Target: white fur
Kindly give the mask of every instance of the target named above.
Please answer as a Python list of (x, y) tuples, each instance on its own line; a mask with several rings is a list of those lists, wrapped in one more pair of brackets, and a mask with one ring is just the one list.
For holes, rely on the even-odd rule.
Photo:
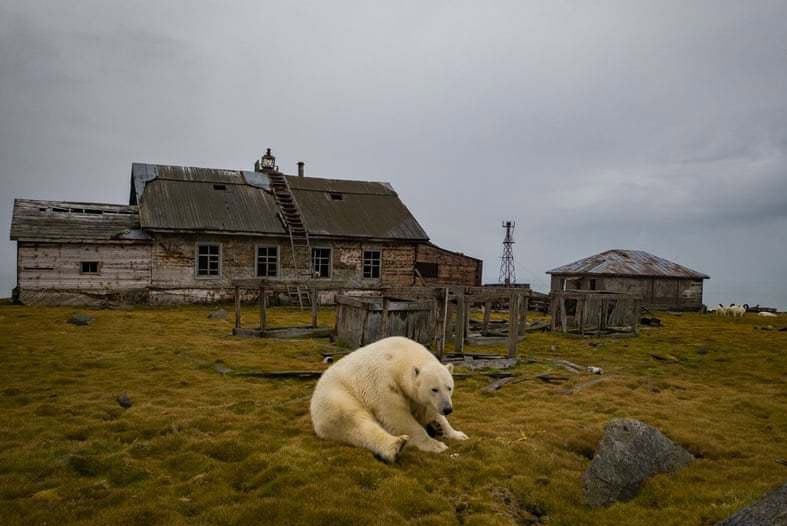
[(746, 311), (745, 307), (737, 305), (733, 305), (727, 308), (727, 310), (730, 315), (734, 317), (743, 317), (746, 312)]
[(451, 374), (453, 365), (444, 366), (422, 345), (403, 337), (389, 337), (354, 351), (327, 369), (318, 382), (311, 400), (310, 412), (315, 432), (319, 437), (342, 442), (368, 449), (387, 462), (394, 462), (405, 445), (414, 446), (424, 451), (441, 452), (448, 448), (444, 443), (429, 437), (424, 426), (435, 421), (441, 426), (444, 436), (449, 439), (465, 440), (468, 436), (453, 429), (441, 412), (448, 407), (452, 407), (451, 396), (454, 384)]
[(759, 312), (758, 315), (762, 317), (777, 317), (777, 314), (770, 312)]

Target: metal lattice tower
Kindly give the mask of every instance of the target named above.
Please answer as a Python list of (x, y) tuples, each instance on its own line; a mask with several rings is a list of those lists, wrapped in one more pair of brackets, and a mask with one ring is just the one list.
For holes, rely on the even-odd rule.
[(516, 283), (514, 260), (512, 245), (514, 244), (513, 235), (515, 224), (515, 222), (509, 221), (504, 221), (502, 227), (506, 229), (506, 234), (503, 243), (503, 254), (501, 258), (501, 262), (499, 278), (499, 283), (503, 283), (507, 286)]

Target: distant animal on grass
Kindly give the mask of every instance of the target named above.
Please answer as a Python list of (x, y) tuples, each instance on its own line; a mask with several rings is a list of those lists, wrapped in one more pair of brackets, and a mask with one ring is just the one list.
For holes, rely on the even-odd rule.
[(770, 312), (760, 312), (759, 311), (758, 316), (765, 317), (777, 317), (777, 314)]
[(724, 316), (728, 315), (728, 307), (726, 307), (719, 303), (719, 307), (714, 310), (715, 315)]
[(446, 418), (453, 410), (452, 396), (454, 387), (452, 364), (443, 365), (422, 345), (403, 337), (389, 337), (354, 351), (328, 368), (317, 383), (310, 405), (310, 412), (315, 432), (321, 438), (338, 441), (372, 451), (377, 458), (389, 463), (395, 462), (406, 445), (437, 454), (448, 448), (444, 443), (429, 436), (427, 428), (435, 435), (456, 440), (466, 440), (468, 435), (454, 429)]
[(739, 305), (732, 304), (727, 308), (728, 314), (734, 317), (743, 317), (746, 312), (746, 308)]

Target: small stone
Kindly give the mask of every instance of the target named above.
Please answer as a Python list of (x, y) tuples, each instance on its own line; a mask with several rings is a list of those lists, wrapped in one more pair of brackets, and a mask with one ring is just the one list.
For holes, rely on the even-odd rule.
[(596, 450), (591, 464), (583, 477), (584, 494), (591, 507), (605, 506), (617, 501), (626, 501), (635, 497), (643, 481), (656, 474), (672, 472), (684, 467), (694, 459), (693, 455), (670, 440), (657, 429), (640, 421), (631, 419), (612, 419), (605, 428), (604, 434)]
[(31, 499), (35, 500), (52, 502), (62, 500), (56, 489), (52, 488), (48, 489), (39, 491), (32, 495)]
[(208, 319), (216, 319), (227, 320), (228, 318), (228, 314), (226, 310), (222, 309), (218, 309), (213, 311), (208, 314)]
[(126, 393), (122, 393), (121, 395), (117, 396), (115, 400), (119, 405), (125, 409), (129, 409), (132, 405), (132, 401), (131, 400), (127, 395)]
[(66, 322), (78, 326), (85, 326), (93, 324), (95, 321), (95, 317), (81, 313), (78, 313), (71, 316)]

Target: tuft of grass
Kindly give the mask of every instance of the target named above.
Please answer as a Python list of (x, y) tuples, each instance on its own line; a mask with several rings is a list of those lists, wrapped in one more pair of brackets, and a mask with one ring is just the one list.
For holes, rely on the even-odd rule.
[[(313, 381), (256, 379), (224, 376), (213, 367), (218, 359), (231, 368), (323, 369), (321, 353), (328, 345), (325, 340), (281, 341), (231, 338), (232, 321), (206, 319), (211, 306), (171, 308), (136, 307), (133, 311), (86, 309), (97, 321), (88, 327), (65, 324), (74, 308), (0, 307), (0, 524), (174, 524), (239, 525), (250, 524), (513, 525), (712, 524), (755, 500), (787, 478), (787, 469), (775, 460), (787, 457), (786, 332), (756, 330), (763, 323), (754, 316), (736, 320), (690, 314), (661, 314), (665, 327), (643, 329), (641, 338), (588, 340), (553, 334), (532, 334), (518, 347), (521, 355), (543, 359), (538, 363), (521, 363), (514, 372), (530, 376), (550, 370), (571, 378), (567, 385), (555, 386), (528, 381), (507, 385), (492, 394), (480, 391), (490, 380), (480, 375), (457, 381), (453, 424), (471, 436), (439, 456), (406, 449), (398, 465), (385, 466), (366, 451), (317, 439), (312, 430), (308, 410)], [(634, 500), (598, 510), (584, 506), (580, 482), (608, 419), (616, 417), (638, 418), (657, 427), (697, 456), (697, 461), (677, 473), (652, 477)], [(591, 379), (548, 365), (552, 357), (604, 368), (608, 380), (573, 394), (561, 394), (565, 388)], [(275, 307), (268, 312), (271, 326), (307, 324), (311, 313)], [(243, 309), (244, 326), (256, 324), (256, 306)], [(334, 311), (321, 309), (320, 324), (333, 325)], [(114, 399), (126, 392), (134, 404), (123, 410)], [(505, 354), (503, 345), (468, 350)], [(767, 324), (787, 325), (784, 316)], [(672, 357), (667, 361), (654, 359), (651, 354)]]

